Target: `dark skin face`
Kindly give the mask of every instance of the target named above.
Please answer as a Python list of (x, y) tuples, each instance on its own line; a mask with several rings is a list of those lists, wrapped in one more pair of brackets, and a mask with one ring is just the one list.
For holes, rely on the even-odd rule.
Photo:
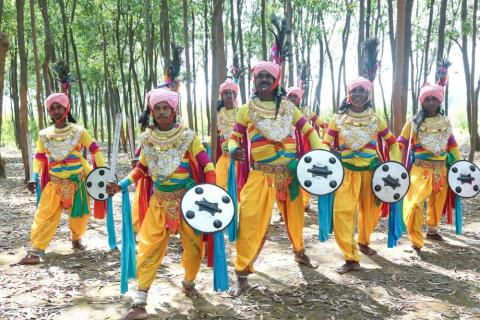
[(432, 96), (428, 96), (424, 101), (422, 105), (427, 117), (433, 117), (437, 115), (438, 110), (440, 106), (440, 101), (436, 98)]
[(158, 128), (162, 131), (166, 131), (170, 130), (174, 127), (175, 119), (175, 114), (170, 106), (167, 102), (162, 101), (154, 105), (152, 109), (152, 116)]
[(236, 93), (231, 90), (226, 90), (222, 92), (221, 97), (221, 98), (224, 103), (227, 110), (233, 109), (234, 105), (234, 100), (236, 97)]
[(292, 103), (296, 105), (295, 106), (299, 107), (301, 101), (300, 96), (299, 98), (296, 94), (290, 93), (292, 94), (288, 95), (287, 99), (292, 102)]
[(49, 112), (50, 117), (55, 121), (55, 127), (60, 128), (62, 128), (66, 126), (66, 119), (61, 120), (66, 110), (67, 109), (58, 103), (56, 102), (51, 105)]
[(260, 71), (255, 78), (255, 88), (257, 92), (259, 98), (263, 101), (274, 101), (275, 99), (274, 94), (272, 90), (272, 87), (275, 81), (275, 80), (274, 76), (269, 73), (265, 71)]
[(352, 111), (357, 112), (361, 112), (365, 110), (365, 106), (367, 101), (368, 101), (368, 92), (362, 87), (356, 87), (349, 92), (352, 106)]

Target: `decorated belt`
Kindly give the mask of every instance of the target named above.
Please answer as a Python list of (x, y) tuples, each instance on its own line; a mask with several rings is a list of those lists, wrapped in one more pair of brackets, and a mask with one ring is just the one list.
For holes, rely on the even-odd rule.
[(74, 181), (69, 178), (64, 179), (51, 175), (50, 177), (50, 181), (53, 185), (56, 193), (61, 196), (61, 202), (64, 209), (69, 209), (72, 205), (73, 201), (73, 197), (75, 193), (80, 186), (81, 182), (84, 181), (84, 176), (83, 172), (76, 174), (79, 180)]
[(154, 188), (153, 190), (155, 195), (157, 196), (160, 201), (175, 201), (180, 202), (182, 198), (186, 191), (185, 189), (175, 190), (177, 191), (171, 191), (167, 192), (158, 190), (159, 189)]
[(446, 161), (444, 160), (429, 161), (429, 160), (416, 159), (414, 163), (415, 165), (420, 167), (425, 168), (437, 169), (442, 168), (446, 166)]
[(253, 166), (254, 170), (258, 170), (263, 172), (264, 173), (282, 175), (289, 175), (288, 166), (286, 165), (273, 165), (263, 164), (259, 162), (254, 162)]

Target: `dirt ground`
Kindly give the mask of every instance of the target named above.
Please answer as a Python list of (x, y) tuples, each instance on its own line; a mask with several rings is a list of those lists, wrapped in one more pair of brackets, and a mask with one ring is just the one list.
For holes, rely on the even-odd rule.
[[(333, 238), (324, 243), (317, 241), (318, 228), (316, 216), (307, 217), (305, 225), (305, 243), (309, 254), (321, 264), (317, 270), (300, 267), (294, 262), (284, 225), (280, 223), (272, 223), (267, 242), (255, 265), (257, 273), (249, 278), (251, 286), (248, 292), (239, 298), (230, 298), (227, 294), (213, 292), (212, 271), (203, 265), (196, 284), (203, 297), (193, 302), (181, 293), (182, 268), (180, 264), (181, 246), (178, 238), (172, 238), (165, 258), (149, 294), (147, 310), (151, 319), (398, 319), (480, 319), (480, 197), (464, 201), (464, 234), (457, 236), (452, 225), (442, 225), (440, 230), (446, 241), (442, 242), (426, 241), (425, 258), (421, 262), (414, 257), (408, 238), (404, 235), (397, 248), (388, 249), (386, 245), (387, 229), (386, 221), (382, 220), (373, 236), (373, 247), (379, 254), (370, 258), (362, 255), (362, 271), (340, 276), (334, 271), (342, 262), (342, 256)], [(35, 208), (35, 196), (28, 193), (22, 180), (23, 172), (18, 151), (2, 149), (2, 155), (7, 161), (7, 178), (0, 181), (0, 319), (120, 319), (131, 303), (130, 295), (120, 295), (120, 263), (118, 251), (108, 251), (105, 222), (91, 220), (84, 241), (89, 250), (74, 254), (70, 243), (67, 215), (63, 217), (57, 233), (49, 247), (43, 263), (37, 266), (8, 266), (24, 256), (29, 246), (29, 234)], [(117, 240), (120, 241), (121, 224), (119, 207), (120, 195), (114, 198)], [(232, 282), (234, 245), (228, 244), (229, 274)], [(129, 171), (126, 156), (120, 158), (119, 171), (122, 177)], [(132, 280), (130, 289), (136, 284)]]

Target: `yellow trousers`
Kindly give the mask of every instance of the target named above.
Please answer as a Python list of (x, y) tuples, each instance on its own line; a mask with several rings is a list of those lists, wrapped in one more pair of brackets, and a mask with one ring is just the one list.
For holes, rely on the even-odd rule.
[(376, 203), (376, 199), (371, 189), (371, 182), (373, 171), (353, 171), (345, 168), (345, 174), (343, 183), (335, 193), (334, 198), (334, 235), (337, 243), (344, 255), (345, 261), (360, 261), (357, 245), (355, 241), (355, 211), (358, 211), (358, 243), (368, 245), (370, 244), (370, 236), (373, 232), (378, 222), (381, 209)]
[[(61, 196), (56, 191), (53, 183), (49, 182), (45, 187), (42, 193), (35, 216), (31, 230), (31, 240), (32, 248), (43, 251), (45, 250), (55, 234), (61, 219), (61, 215), (64, 210), (61, 203)], [(84, 215), (80, 218), (69, 218), (69, 225), (71, 232), (71, 236), (72, 240), (80, 240), (85, 233), (90, 215)]]
[[(254, 273), (253, 264), (260, 252), (266, 239), (272, 213), (273, 206), (277, 196), (274, 174), (266, 174), (258, 170), (254, 170), (249, 173), (248, 179), (240, 194), (238, 238), (236, 242), (236, 255), (234, 263), (236, 273)], [(304, 215), (303, 201), (300, 195), (293, 201), (290, 200), (290, 195), (287, 191), (286, 201), (277, 201), (278, 207), (285, 223), (288, 235), (294, 251), (301, 253), (304, 249), (303, 235)]]
[(310, 193), (309, 193), (303, 189), (300, 190), (304, 206), (305, 209), (309, 207), (310, 201)]
[(136, 233), (137, 235), (140, 230), (139, 211), (139, 198), (143, 183), (142, 184), (142, 179), (140, 179), (137, 184), (136, 189), (134, 195), (132, 206), (132, 223), (134, 230), (135, 235)]
[(225, 190), (228, 190), (228, 172), (230, 164), (230, 158), (226, 157), (222, 154), (218, 160), (216, 164), (216, 181), (217, 185), (221, 187)]
[(434, 180), (433, 169), (429, 168), (424, 168), (414, 165), (411, 170), (410, 175), (410, 188), (404, 199), (403, 206), (403, 211), (404, 221), (411, 241), (415, 246), (420, 248), (424, 246), (424, 241), (422, 233), (422, 228), (424, 220), (423, 214), (424, 202), (428, 200), (427, 211), (427, 217), (426, 222), (428, 226), (436, 227), (440, 223), (447, 195), (448, 188), (445, 176), (446, 174), (446, 168), (443, 169), (442, 174), (443, 185), (438, 192), (434, 192), (433, 187)]
[[(140, 231), (140, 239), (138, 247), (137, 262), (138, 289), (142, 291), (148, 291), (156, 276), (156, 272), (162, 261), (165, 254), (169, 238), (171, 233), (165, 226), (165, 222), (167, 213), (164, 207), (163, 201), (159, 200), (158, 196), (154, 193), (150, 199), (149, 208), (147, 212)], [(205, 246), (202, 240), (202, 234), (196, 234), (194, 230), (185, 222), (181, 219), (179, 231), (183, 247), (182, 264), (185, 271), (184, 279), (189, 282), (193, 282), (200, 268), (201, 262), (205, 253)]]

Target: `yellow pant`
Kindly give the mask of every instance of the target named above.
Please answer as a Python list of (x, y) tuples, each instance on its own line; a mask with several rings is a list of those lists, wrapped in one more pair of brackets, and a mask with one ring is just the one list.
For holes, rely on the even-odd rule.
[[(60, 221), (63, 210), (61, 202), (61, 196), (56, 191), (53, 183), (49, 182), (45, 187), (42, 193), (35, 216), (31, 230), (31, 238), (32, 248), (44, 251), (55, 234)], [(71, 232), (71, 236), (72, 240), (80, 240), (85, 233), (90, 215), (84, 215), (80, 218), (69, 218), (69, 225)]]
[(423, 216), (424, 202), (428, 200), (427, 213), (427, 217), (426, 222), (428, 226), (434, 227), (439, 225), (442, 215), (448, 191), (448, 187), (445, 179), (446, 169), (442, 172), (443, 185), (438, 192), (433, 192), (433, 169), (428, 168), (424, 168), (414, 165), (411, 170), (410, 175), (410, 188), (403, 202), (404, 215), (404, 220), (411, 242), (416, 246), (420, 248), (424, 246), (424, 241), (422, 233), (422, 227), (424, 220)]
[(309, 193), (303, 189), (301, 189), (301, 194), (304, 206), (305, 209), (309, 207), (310, 201), (310, 193)]
[[(158, 199), (157, 195), (153, 194), (150, 200), (149, 207), (140, 230), (140, 239), (138, 247), (137, 262), (138, 290), (147, 291), (155, 279), (157, 270), (163, 259), (167, 246), (170, 235), (170, 231), (165, 228), (166, 210), (162, 207), (162, 202)], [(183, 247), (182, 264), (185, 271), (184, 279), (189, 282), (193, 282), (200, 268), (201, 262), (205, 253), (205, 246), (202, 240), (202, 234), (196, 234), (194, 230), (185, 222), (181, 219), (179, 231)]]
[[(277, 195), (273, 174), (265, 174), (259, 170), (254, 170), (249, 173), (248, 179), (240, 194), (239, 219), (239, 223), (238, 238), (236, 242), (236, 257), (234, 263), (235, 271), (239, 273), (254, 273), (253, 264), (261, 250), (266, 239), (269, 226), (272, 214), (273, 205)], [(300, 195), (293, 201), (290, 200), (290, 194), (287, 192), (286, 201), (277, 201), (278, 206), (286, 226), (289, 238), (295, 252), (300, 252), (304, 250), (303, 234), (304, 216), (303, 200)]]
[(134, 195), (132, 206), (132, 224), (134, 229), (134, 233), (136, 234), (140, 231), (139, 210), (139, 199), (140, 193), (142, 188), (141, 187), (143, 184), (142, 179), (138, 180), (138, 181)]
[(375, 197), (371, 189), (371, 182), (373, 171), (352, 171), (345, 168), (345, 174), (343, 183), (335, 193), (334, 198), (334, 235), (337, 243), (344, 255), (345, 261), (360, 261), (357, 245), (355, 241), (355, 211), (358, 210), (358, 243), (367, 245), (370, 244), (370, 236), (373, 232), (378, 222), (380, 214), (380, 206), (377, 206)]
[(228, 186), (228, 172), (230, 164), (231, 159), (227, 157), (226, 157), (222, 154), (218, 160), (216, 164), (216, 181), (217, 185), (221, 187), (226, 190), (227, 190)]

